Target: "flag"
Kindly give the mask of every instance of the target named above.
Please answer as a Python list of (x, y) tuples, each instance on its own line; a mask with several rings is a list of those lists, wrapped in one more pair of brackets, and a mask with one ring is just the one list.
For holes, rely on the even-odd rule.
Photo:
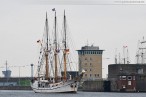
[(38, 40), (37, 43), (38, 43), (42, 46), (41, 40)]
[(56, 52), (59, 53), (61, 51), (58, 49), (56, 49)]
[(52, 11), (56, 11), (54, 7), (52, 10)]
[(36, 42), (39, 43), (41, 41), (39, 40)]
[(69, 49), (64, 50), (67, 52), (65, 53), (69, 53)]
[(123, 48), (126, 48), (128, 46), (123, 46)]

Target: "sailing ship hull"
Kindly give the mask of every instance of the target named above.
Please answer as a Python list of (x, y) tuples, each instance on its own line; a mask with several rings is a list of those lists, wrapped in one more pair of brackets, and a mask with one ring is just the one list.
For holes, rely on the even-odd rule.
[(43, 83), (43, 81), (39, 87), (39, 84), (38, 83), (40, 82), (36, 81), (32, 84), (32, 88), (35, 93), (68, 93), (72, 92), (76, 93), (78, 88), (78, 82), (73, 81), (61, 82), (57, 83), (47, 84), (47, 82)]

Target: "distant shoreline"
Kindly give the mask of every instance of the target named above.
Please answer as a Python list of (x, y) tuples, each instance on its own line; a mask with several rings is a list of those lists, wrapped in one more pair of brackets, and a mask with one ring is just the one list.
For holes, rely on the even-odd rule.
[(31, 86), (0, 86), (0, 90), (32, 90)]

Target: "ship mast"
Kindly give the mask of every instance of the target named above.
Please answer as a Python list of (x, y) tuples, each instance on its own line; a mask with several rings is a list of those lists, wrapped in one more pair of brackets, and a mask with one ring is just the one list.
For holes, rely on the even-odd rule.
[(7, 67), (8, 63), (7, 65), (7, 59), (6, 62), (6, 76), (7, 74), (7, 69), (8, 71)]
[[(8, 66), (7, 61), (6, 59), (6, 68), (5, 77), (8, 78), (8, 69), (7, 64)], [(8, 82), (8, 79), (7, 80)]]
[(142, 64), (146, 63), (144, 61), (144, 53), (145, 55), (144, 49), (146, 49), (143, 45), (145, 42), (146, 44), (146, 41), (144, 41), (144, 37), (143, 36), (143, 41), (141, 41), (141, 43), (142, 47), (138, 49), (141, 49), (141, 64)]
[(54, 52), (55, 60), (55, 81), (56, 83), (58, 79), (58, 75), (57, 72), (58, 74), (57, 63), (57, 56), (58, 50), (57, 43), (57, 39), (56, 26), (56, 19), (57, 21), (56, 14), (56, 10), (54, 9), (51, 10), (55, 11), (55, 34), (54, 32), (55, 36), (55, 41), (54, 39), (55, 43), (55, 54)]
[(48, 25), (47, 12), (46, 13), (46, 23), (45, 21), (46, 31), (47, 41), (46, 45), (47, 45), (45, 53), (46, 63), (46, 74), (45, 79), (48, 80), (49, 80), (49, 71), (47, 70), (49, 70), (48, 57)]
[(117, 49), (115, 49), (115, 64), (117, 64), (117, 55), (116, 52), (117, 54)]
[(65, 9), (64, 12), (64, 50), (63, 54), (64, 60), (64, 79), (66, 82), (66, 54), (67, 50), (66, 39), (66, 22)]

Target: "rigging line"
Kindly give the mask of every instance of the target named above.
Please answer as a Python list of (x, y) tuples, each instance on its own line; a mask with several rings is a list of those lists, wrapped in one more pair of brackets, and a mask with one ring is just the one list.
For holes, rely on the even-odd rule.
[(70, 53), (70, 57), (71, 55), (73, 60), (77, 60), (75, 56), (77, 56), (77, 53), (73, 53), (75, 54), (73, 55), (72, 56), (73, 52), (75, 52), (75, 46), (73, 41), (72, 38), (68, 38), (71, 39), (67, 41), (71, 42), (68, 44), (72, 45), (72, 48), (69, 49), (73, 49), (69, 51), (72, 51)]
[(46, 34), (45, 29), (46, 31), (46, 26), (44, 26), (43, 36), (42, 41), (42, 47), (45, 48), (43, 47), (46, 41), (45, 38), (46, 40)]
[[(45, 51), (44, 47), (41, 47), (40, 53), (41, 51), (40, 56), (43, 56), (44, 54), (43, 50), (44, 51)], [(43, 53), (42, 54), (42, 52), (43, 52)]]
[[(73, 39), (73, 36), (70, 31), (69, 28), (68, 24), (67, 23), (66, 21), (66, 32), (68, 32), (67, 40), (72, 44), (72, 47), (75, 48), (74, 43), (72, 37)], [(67, 19), (66, 20), (67, 22)], [(71, 41), (69, 41), (69, 40), (70, 40)]]
[[(61, 66), (60, 62), (61, 64), (60, 59), (60, 57), (58, 55), (58, 63), (59, 67), (58, 65), (59, 68)], [(59, 69), (58, 68), (58, 73), (60, 73), (61, 75), (61, 70)]]
[(63, 62), (63, 57), (61, 57), (61, 61), (60, 66), (61, 75), (63, 78), (62, 70), (64, 73), (63, 67), (62, 67), (64, 63)]
[[(71, 62), (78, 63), (75, 61), (75, 57), (69, 57), (71, 61)], [(73, 56), (71, 51), (68, 55), (69, 56)], [(77, 68), (76, 69), (74, 68), (77, 67), (77, 65), (76, 63), (75, 66), (75, 67), (72, 68), (74, 69), (77, 70)], [(75, 55), (74, 54), (74, 56), (75, 56)]]
[(39, 60), (40, 62), (41, 56), (41, 52), (42, 52), (40, 48), (40, 51)]
[(52, 58), (53, 58), (51, 66), (52, 66), (53, 74), (54, 77), (55, 75), (55, 70), (54, 72), (55, 66), (53, 69), (54, 63), (54, 58), (55, 60), (54, 52)]
[(45, 57), (43, 57), (41, 63), (40, 61), (39, 69), (40, 73), (42, 71), (41, 67), (42, 69), (44, 64), (43, 58)]
[[(61, 63), (62, 64), (63, 64), (63, 58), (62, 56)], [(62, 66), (64, 65), (61, 65), (60, 66), (61, 71), (63, 68)]]
[(41, 59), (42, 55), (42, 51), (40, 51), (39, 60)]
[(45, 58), (44, 54), (46, 53), (43, 53), (40, 60), (40, 65), (43, 61), (44, 57)]
[[(70, 70), (74, 69), (75, 71), (75, 68), (72, 61), (71, 60), (71, 58), (69, 56), (68, 59), (69, 60), (72, 62), (69, 63)], [(72, 66), (71, 64), (72, 63)]]
[[(51, 66), (50, 70), (52, 70), (53, 75), (54, 77), (54, 73), (53, 64), (54, 57), (52, 56), (50, 56), (50, 66)], [(52, 71), (50, 71), (50, 72), (51, 72)]]

